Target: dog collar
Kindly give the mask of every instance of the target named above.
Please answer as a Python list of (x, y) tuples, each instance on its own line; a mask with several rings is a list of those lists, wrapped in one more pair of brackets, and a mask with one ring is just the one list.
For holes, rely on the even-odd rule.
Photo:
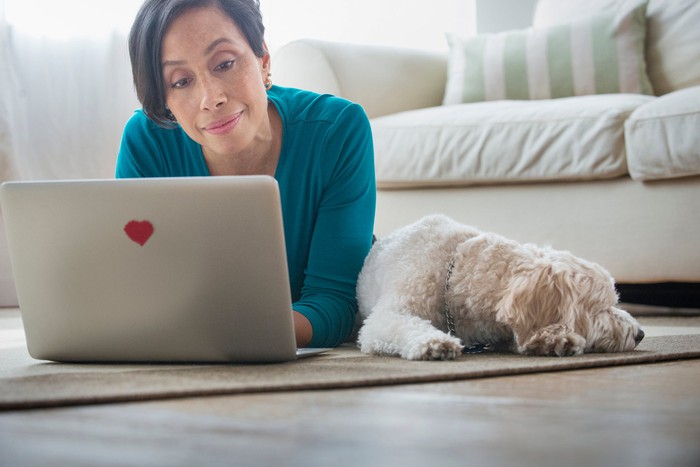
[[(453, 256), (450, 261), (445, 279), (444, 288), (445, 295), (444, 298), (444, 313), (447, 321), (448, 333), (453, 336), (457, 337), (456, 332), (454, 316), (452, 314), (449, 308), (447, 300), (447, 295), (451, 285), (449, 284), (455, 264), (455, 257)], [(483, 344), (479, 343), (473, 345), (470, 347), (465, 347), (462, 351), (462, 353), (467, 354), (489, 352), (495, 350), (494, 344), (486, 343)]]
[(447, 298), (447, 296), (449, 289), (449, 283), (454, 268), (455, 260), (454, 255), (450, 261), (445, 279), (444, 288), (445, 295), (444, 300), (444, 311), (447, 323), (448, 333), (453, 336), (456, 336), (456, 332), (454, 318), (452, 314), (449, 309)]

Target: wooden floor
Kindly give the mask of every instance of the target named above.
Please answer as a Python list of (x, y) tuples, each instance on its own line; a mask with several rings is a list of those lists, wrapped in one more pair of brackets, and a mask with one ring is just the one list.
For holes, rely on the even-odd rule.
[(344, 390), (250, 395), (0, 413), (0, 466), (177, 465), (406, 466), (700, 466), (700, 359), (677, 362), (486, 379), (460, 382)]

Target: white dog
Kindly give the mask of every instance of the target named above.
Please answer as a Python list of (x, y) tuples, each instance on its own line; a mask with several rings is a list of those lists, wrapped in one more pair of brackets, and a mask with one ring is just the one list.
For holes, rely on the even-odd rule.
[(645, 335), (637, 322), (626, 312), (616, 307), (618, 300), (612, 276), (599, 265), (580, 259), (568, 252), (517, 243), (495, 234), (482, 232), (441, 215), (432, 215), (401, 229), (374, 244), (359, 277), (357, 289), (360, 320), (364, 319), (357, 342), (364, 353), (400, 356), (411, 360), (454, 359), (465, 347), (488, 345), (522, 354), (567, 356), (590, 352), (620, 352), (633, 350)]

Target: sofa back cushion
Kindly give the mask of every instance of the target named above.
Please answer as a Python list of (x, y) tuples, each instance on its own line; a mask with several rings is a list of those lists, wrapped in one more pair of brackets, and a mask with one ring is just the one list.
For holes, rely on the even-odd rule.
[[(700, 14), (700, 0), (649, 0), (647, 11), (647, 28), (646, 57), (648, 74), (656, 94), (661, 95), (677, 90), (693, 86), (700, 85)], [(534, 19), (534, 27), (545, 27), (567, 21), (597, 12), (628, 8), (631, 0), (539, 0), (535, 10)]]
[(558, 98), (584, 95), (622, 93), (654, 94), (646, 70), (645, 54), (646, 24), (646, 0), (636, 0), (623, 10), (606, 10), (548, 26), (484, 35), (463, 39), (455, 35), (448, 35), (450, 46), (448, 77), (444, 104), (510, 99), (524, 100)]

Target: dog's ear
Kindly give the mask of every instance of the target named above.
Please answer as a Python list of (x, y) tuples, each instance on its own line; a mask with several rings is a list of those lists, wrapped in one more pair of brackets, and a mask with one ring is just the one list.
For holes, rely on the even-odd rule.
[[(535, 265), (532, 269), (514, 275), (509, 284), (508, 290), (498, 306), (496, 320), (509, 326), (513, 333), (516, 349), (521, 353), (532, 353), (525, 350), (534, 346), (533, 338), (542, 335), (550, 335), (550, 332), (542, 333), (543, 329), (553, 330), (552, 325), (557, 325), (556, 329), (565, 334), (574, 332), (571, 321), (574, 304), (575, 287), (570, 273), (563, 271), (554, 271), (551, 264)], [(544, 347), (535, 353), (539, 354), (546, 353)]]

